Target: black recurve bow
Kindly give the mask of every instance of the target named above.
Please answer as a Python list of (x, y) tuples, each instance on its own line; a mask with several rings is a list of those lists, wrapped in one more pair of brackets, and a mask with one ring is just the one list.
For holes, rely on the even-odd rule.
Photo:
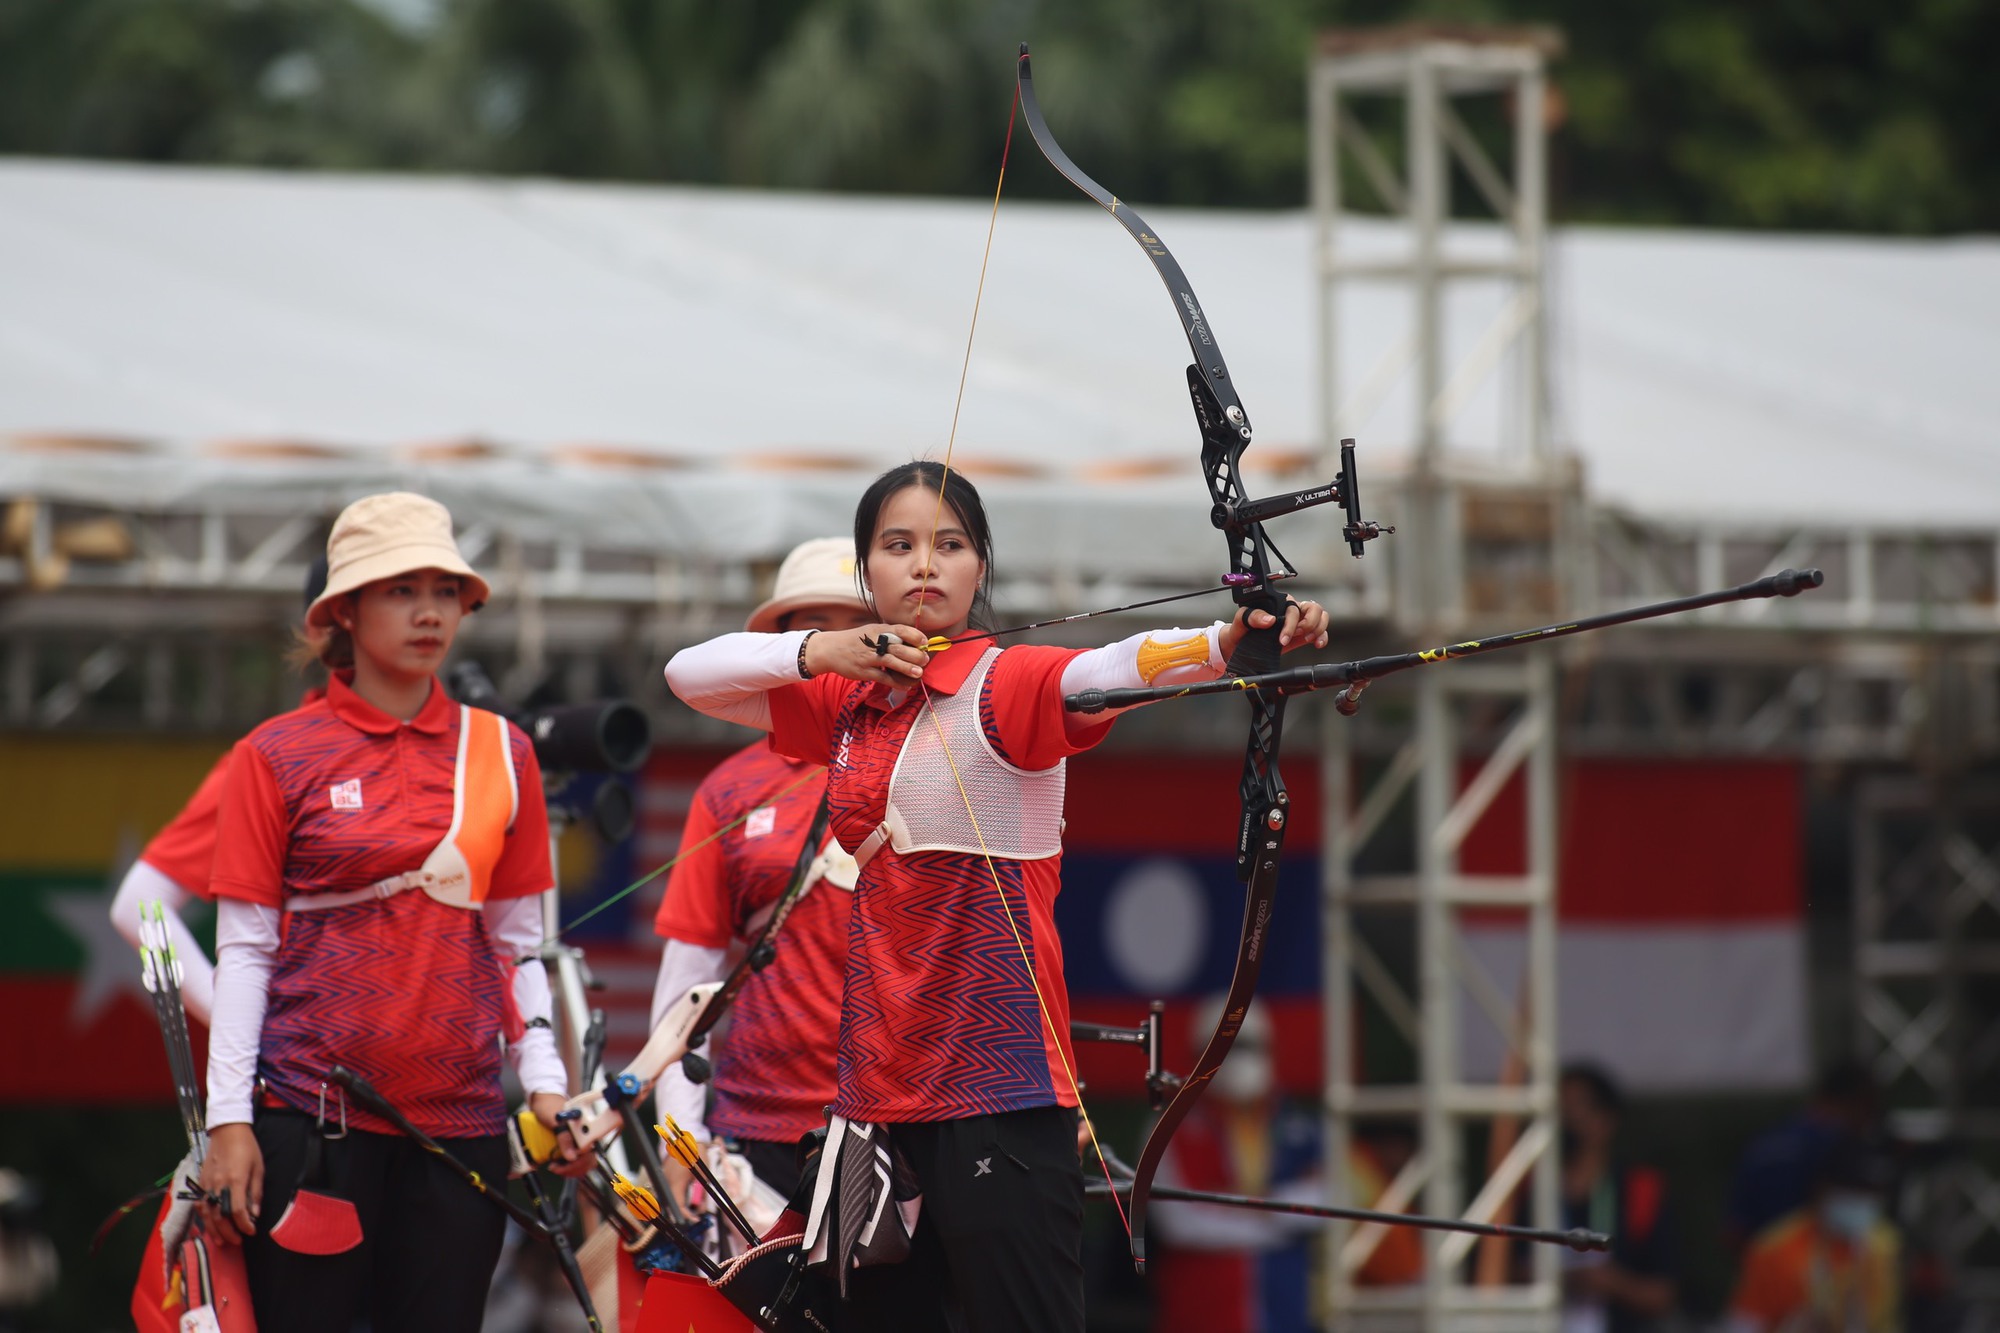
[[(1247, 498), (1239, 464), (1253, 431), (1208, 319), (1184, 272), (1164, 243), (1131, 208), (1082, 171), (1054, 139), (1036, 100), (1028, 50), (1024, 43), (1018, 57), (1020, 107), (1037, 147), (1062, 175), (1112, 215), (1148, 256), (1169, 292), (1194, 358), (1185, 375), (1201, 437), (1201, 462), (1212, 505), (1211, 522), (1225, 535), (1229, 563), (1221, 581), (1241, 609), (1267, 611), (1282, 623), (1287, 601), (1272, 585), (1297, 573), (1264, 532), (1261, 519), (1326, 502), (1344, 503), (1350, 521), (1342, 532), (1355, 556), (1382, 529), (1359, 518), (1351, 441), (1343, 446), (1343, 473), (1333, 484), (1257, 502)], [(1152, 1183), (1169, 1140), (1228, 1054), (1255, 991), (1267, 942), (1289, 812), (1289, 799), (1278, 770), (1286, 698), (1281, 694), (1249, 693), (1250, 725), (1241, 779), (1236, 874), (1245, 887), (1243, 923), (1233, 972), (1220, 1021), (1188, 1075), (1161, 1112), (1142, 1149), (1130, 1185), (1129, 1223), (1133, 1259), (1142, 1272), (1146, 1257), (1146, 1214)], [(1279, 657), (1279, 623), (1243, 634), (1225, 672), (1235, 678), (1275, 671)]]

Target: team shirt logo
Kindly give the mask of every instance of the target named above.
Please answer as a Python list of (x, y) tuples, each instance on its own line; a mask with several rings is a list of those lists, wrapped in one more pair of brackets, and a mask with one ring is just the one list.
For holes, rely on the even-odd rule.
[(769, 836), (775, 829), (776, 807), (767, 805), (754, 809), (748, 816), (745, 825), (745, 837), (751, 839)]
[(335, 810), (347, 810), (358, 811), (364, 808), (360, 779), (352, 779), (334, 784), (330, 788), (331, 807)]
[(834, 767), (847, 767), (849, 760), (852, 735), (851, 729), (843, 732), (838, 752), (834, 761)]

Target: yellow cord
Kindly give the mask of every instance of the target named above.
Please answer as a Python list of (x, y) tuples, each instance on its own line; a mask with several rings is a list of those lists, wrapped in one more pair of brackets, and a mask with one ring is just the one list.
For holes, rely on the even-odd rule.
[[(962, 359), (961, 375), (956, 394), (937, 499), (921, 588), (926, 590), (935, 556), (935, 541), (941, 522), (945, 485), (949, 478), (956, 434), (969, 374), (969, 368), (990, 260), (1015, 119), (1019, 103), (1019, 92), (1017, 84), (998, 178), (989, 216), (989, 224), (975, 296), (975, 303)], [(927, 650), (935, 654), (943, 649), (927, 645)]]

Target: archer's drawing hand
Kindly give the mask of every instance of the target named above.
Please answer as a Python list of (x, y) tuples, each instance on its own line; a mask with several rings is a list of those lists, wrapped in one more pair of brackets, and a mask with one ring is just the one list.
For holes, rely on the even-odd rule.
[[(255, 1219), (259, 1215), (264, 1174), (264, 1159), (250, 1123), (234, 1123), (214, 1127), (209, 1134), (208, 1151), (201, 1175), (201, 1185), (208, 1198), (200, 1207), (207, 1234), (222, 1242), (232, 1244), (256, 1231)], [(211, 1200), (226, 1199), (227, 1211)]]
[[(1307, 647), (1324, 648), (1328, 641), (1329, 613), (1317, 602), (1288, 600), (1280, 637), (1281, 651), (1288, 652)], [(1233, 622), (1221, 633), (1219, 647), (1225, 660), (1232, 656), (1238, 643), (1250, 629), (1266, 629), (1279, 622), (1269, 611), (1239, 609)]]
[(894, 688), (907, 688), (919, 678), (929, 658), (924, 646), (928, 640), (923, 632), (908, 625), (865, 624), (857, 630), (824, 631), (811, 636), (805, 647), (805, 664), (813, 676), (830, 673), (855, 681), (887, 683)]

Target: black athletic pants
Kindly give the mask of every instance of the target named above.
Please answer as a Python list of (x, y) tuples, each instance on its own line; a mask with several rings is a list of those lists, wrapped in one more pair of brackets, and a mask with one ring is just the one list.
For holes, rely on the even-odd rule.
[(890, 1125), (891, 1138), (922, 1182), (922, 1213), (909, 1258), (902, 1263), (852, 1272), (846, 1322), (849, 1328), (921, 1333), (1084, 1333), (1082, 1246), (1084, 1190), (1076, 1146), (1076, 1112), (1071, 1108), (1048, 1107), (958, 1120)]
[[(357, 1248), (335, 1256), (310, 1256), (286, 1250), (269, 1240), (270, 1229), (282, 1218), (298, 1182), (309, 1135), (318, 1134), (314, 1118), (292, 1111), (259, 1109), (253, 1126), (264, 1158), (265, 1175), (257, 1233), (246, 1241), (246, 1266), (258, 1327), (271, 1333), (349, 1333), (363, 1317), (374, 1333), (478, 1333), (507, 1220), (500, 1210), (409, 1138), (356, 1131), (324, 1144), (323, 1190), (355, 1204), (364, 1238)], [(438, 1140), (457, 1159), (504, 1189), (510, 1160), (505, 1135)]]
[(801, 1180), (797, 1142), (739, 1139), (732, 1139), (731, 1144), (746, 1160), (757, 1177), (789, 1200), (796, 1192)]

